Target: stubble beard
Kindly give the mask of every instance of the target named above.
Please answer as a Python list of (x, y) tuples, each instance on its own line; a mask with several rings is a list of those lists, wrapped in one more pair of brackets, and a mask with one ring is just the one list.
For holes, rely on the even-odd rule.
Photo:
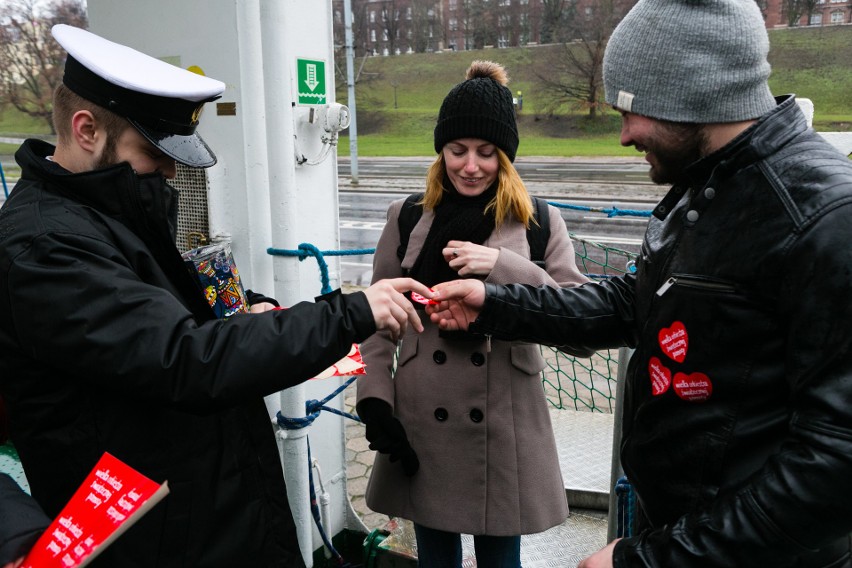
[(118, 163), (118, 159), (116, 149), (116, 140), (114, 136), (107, 136), (106, 142), (101, 153), (96, 159), (93, 169), (97, 170), (106, 168), (114, 165)]
[(686, 172), (687, 167), (701, 158), (706, 154), (707, 140), (704, 125), (668, 122), (662, 122), (656, 133), (653, 144), (648, 144), (657, 164), (652, 166), (649, 174), (652, 181), (657, 184), (669, 184), (676, 185), (688, 183)]

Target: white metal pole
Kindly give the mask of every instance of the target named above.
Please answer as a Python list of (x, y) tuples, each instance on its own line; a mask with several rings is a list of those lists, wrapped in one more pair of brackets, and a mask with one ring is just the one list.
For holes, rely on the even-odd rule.
[[(268, 159), (269, 164), (271, 241), (278, 246), (293, 249), (297, 248), (298, 204), (294, 139), (295, 138), (291, 83), (292, 69), (295, 59), (286, 33), (287, 3), (279, 0), (260, 0), (260, 16), (263, 57)], [(295, 523), (303, 559), (307, 567), (312, 567), (313, 542), (308, 479), (307, 435), (309, 427), (298, 430), (282, 431), (282, 459), (290, 506)], [(274, 267), (277, 299), (285, 306), (299, 302), (300, 278), (298, 260), (294, 257), (274, 257)], [(299, 385), (280, 392), (280, 408), (283, 415), (293, 418), (305, 416), (305, 386)], [(297, 17), (297, 13), (291, 12), (288, 16)]]
[[(247, 208), (249, 240), (248, 244), (251, 266), (252, 285), (255, 290), (272, 294), (274, 289), (273, 263), (266, 252), (272, 233), (270, 212), (269, 173), (269, 158), (265, 115), (264, 80), (261, 35), (261, 21), (259, 0), (238, 0), (236, 7), (237, 37), (239, 58), (241, 107), (238, 111), (242, 118), (244, 145), (245, 185)], [(266, 397), (266, 405), (271, 418), (279, 411), (278, 395)]]
[(350, 134), (350, 154), (351, 184), (358, 185), (358, 160), (356, 106), (354, 68), (354, 43), (352, 27), (353, 19), (351, 4), (351, 0), (344, 0), (345, 43), (347, 71), (348, 99), (348, 104), (350, 115), (349, 136)]

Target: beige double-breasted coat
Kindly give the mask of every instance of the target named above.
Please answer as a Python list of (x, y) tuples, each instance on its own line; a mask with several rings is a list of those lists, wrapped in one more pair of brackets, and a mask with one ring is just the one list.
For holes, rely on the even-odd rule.
[[(409, 329), (400, 343), (397, 374), (391, 374), (396, 346), (383, 331), (361, 344), (367, 374), (357, 379), (358, 401), (372, 396), (388, 402), (403, 425), (421, 464), (418, 473), (406, 478), (399, 463), (391, 463), (385, 454), (377, 454), (366, 496), (368, 506), (375, 511), (406, 518), (424, 526), (452, 532), (505, 536), (540, 532), (563, 522), (568, 510), (548, 409), (539, 375), (545, 364), (537, 345), (493, 340), (484, 339), (448, 340), (440, 338), (437, 329), (423, 313), (425, 330), (421, 335)], [(550, 235), (545, 254), (547, 272), (531, 261), (525, 226), (511, 218), (489, 236), (484, 245), (500, 250), (498, 260), (485, 282), (564, 286), (580, 285), (588, 280), (576, 268), (573, 246), (560, 213), (549, 206)], [(388, 209), (388, 219), (375, 252), (373, 280), (400, 276), (415, 262), (434, 218), (432, 211), (425, 211), (410, 236), (407, 252), (401, 263), (396, 255), (399, 242), (398, 216), (403, 200), (396, 200)]]

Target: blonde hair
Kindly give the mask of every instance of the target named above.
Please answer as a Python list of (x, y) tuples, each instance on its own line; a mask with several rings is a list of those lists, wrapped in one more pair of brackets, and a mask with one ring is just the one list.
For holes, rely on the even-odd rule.
[[(498, 158), (497, 191), (495, 197), (486, 205), (485, 211), (493, 209), (495, 217), (495, 225), (498, 229), (503, 222), (511, 216), (523, 224), (529, 230), (530, 221), (534, 219), (532, 201), (523, 181), (511, 161), (502, 149), (495, 147)], [(443, 153), (441, 151), (427, 172), (426, 191), (421, 203), (425, 209), (434, 210), (441, 201), (443, 194), (443, 182), (446, 169)]]

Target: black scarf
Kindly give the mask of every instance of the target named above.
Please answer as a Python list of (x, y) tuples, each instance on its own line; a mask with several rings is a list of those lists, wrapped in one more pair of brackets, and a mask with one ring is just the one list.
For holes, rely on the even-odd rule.
[(493, 208), (486, 212), (485, 208), (496, 195), (497, 181), (479, 196), (469, 197), (460, 195), (445, 175), (442, 200), (434, 210), (435, 216), (420, 253), (410, 271), (410, 276), (430, 287), (435, 284), (459, 278), (457, 272), (451, 268), (442, 255), (442, 250), (450, 240), (467, 241), (482, 245), (495, 229), (495, 217)]

